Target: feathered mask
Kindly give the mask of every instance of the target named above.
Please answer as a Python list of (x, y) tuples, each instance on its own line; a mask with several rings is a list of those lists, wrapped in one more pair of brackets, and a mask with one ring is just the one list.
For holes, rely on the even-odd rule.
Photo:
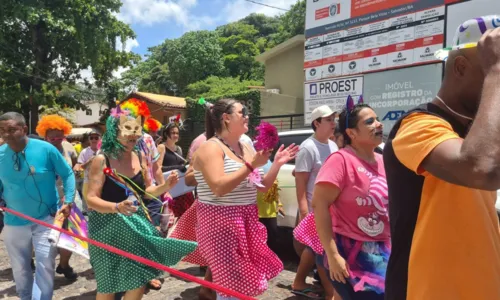
[[(355, 106), (353, 98), (352, 98), (350, 94), (347, 98), (346, 105), (346, 128), (349, 128), (348, 124), (349, 116), (351, 112), (354, 108)], [(363, 104), (364, 102), (363, 97), (361, 94), (358, 99), (357, 105), (359, 104)]]
[(162, 124), (157, 120), (151, 117), (145, 120), (143, 128), (146, 132), (151, 133), (156, 132), (161, 128)]

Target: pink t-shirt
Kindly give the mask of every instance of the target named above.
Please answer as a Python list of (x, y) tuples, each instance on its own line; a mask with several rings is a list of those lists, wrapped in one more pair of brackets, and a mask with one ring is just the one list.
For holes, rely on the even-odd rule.
[(334, 232), (359, 241), (384, 241), (390, 239), (390, 232), (388, 214), (388, 192), (385, 171), (381, 154), (375, 153), (376, 163), (371, 164), (358, 158), (351, 149), (345, 148), (330, 155), (319, 172), (316, 183), (331, 183), (338, 187), (341, 191), (338, 197), (330, 208), (330, 212)]

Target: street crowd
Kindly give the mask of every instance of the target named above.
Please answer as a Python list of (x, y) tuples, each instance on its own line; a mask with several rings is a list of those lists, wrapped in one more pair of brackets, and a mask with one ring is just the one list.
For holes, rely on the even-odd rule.
[[(500, 28), (495, 27), (500, 16), (485, 16), (465, 21), (457, 30), (453, 46), (435, 53), (445, 62), (443, 83), (433, 101), (414, 108), (400, 117), (385, 140), (382, 123), (370, 105), (349, 96), (342, 111), (336, 113), (328, 106), (317, 107), (311, 113), (313, 134), (301, 144), (262, 149), (248, 136), (249, 110), (240, 102), (230, 98), (202, 104), (206, 110), (205, 132), (193, 141), (186, 158), (177, 144), (181, 127), (177, 119), (163, 126), (153, 119), (146, 104), (136, 98), (123, 101), (110, 111), (104, 134), (93, 129), (81, 143), (71, 144), (66, 137), (72, 130), (71, 124), (60, 115), (43, 116), (37, 126), (37, 135), (28, 135), (26, 121), (21, 114), (10, 112), (0, 115), (0, 193), (7, 208), (50, 224), (61, 214), (67, 217), (76, 206), (88, 217), (88, 236), (92, 239), (167, 266), (173, 266), (181, 260), (206, 267), (205, 279), (227, 289), (253, 297), (261, 295), (268, 287), (268, 282), (283, 270), (283, 264), (276, 254), (278, 243), (277, 215), (283, 213), (277, 176), (284, 164), (294, 160), (298, 215), (293, 244), (300, 257), (295, 279), (291, 285), (292, 293), (311, 299), (378, 300), (500, 299), (500, 240), (499, 223), (495, 208), (496, 192), (500, 186)], [(55, 272), (73, 281), (77, 276), (70, 265), (72, 252), (55, 247), (47, 240), (51, 229), (6, 212), (2, 221), (3, 236), (12, 268), (19, 299), (52, 299)], [(97, 284), (97, 299), (141, 299), (146, 289), (160, 289), (162, 271), (89, 244), (90, 260)], [(201, 287), (199, 299), (236, 299), (229, 295)], [(181, 179), (195, 191), (173, 197), (170, 193)], [(313, 270), (319, 285), (308, 285), (305, 279)], [(59, 266), (54, 265), (59, 254)]]

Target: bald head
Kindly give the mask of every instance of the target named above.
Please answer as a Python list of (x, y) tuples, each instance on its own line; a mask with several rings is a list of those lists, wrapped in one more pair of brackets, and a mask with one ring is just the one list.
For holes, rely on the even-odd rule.
[(445, 71), (443, 85), (442, 89), (447, 89), (446, 94), (453, 95), (453, 99), (446, 99), (449, 101), (459, 101), (461, 106), (472, 115), (476, 114), (479, 103), (484, 77), (477, 52), (477, 48), (469, 48), (450, 51), (448, 58), (445, 65)]

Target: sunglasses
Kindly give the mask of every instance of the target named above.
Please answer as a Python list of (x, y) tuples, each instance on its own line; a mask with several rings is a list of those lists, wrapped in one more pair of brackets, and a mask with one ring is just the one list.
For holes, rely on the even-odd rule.
[(249, 116), (249, 111), (247, 107), (245, 106), (243, 106), (242, 109), (242, 113), (243, 117), (245, 117)]
[(94, 137), (89, 137), (89, 140), (99, 140), (99, 137), (97, 136), (92, 136)]
[(51, 138), (48, 138), (48, 141), (53, 142), (59, 141), (63, 141), (64, 139), (64, 137), (55, 137)]

